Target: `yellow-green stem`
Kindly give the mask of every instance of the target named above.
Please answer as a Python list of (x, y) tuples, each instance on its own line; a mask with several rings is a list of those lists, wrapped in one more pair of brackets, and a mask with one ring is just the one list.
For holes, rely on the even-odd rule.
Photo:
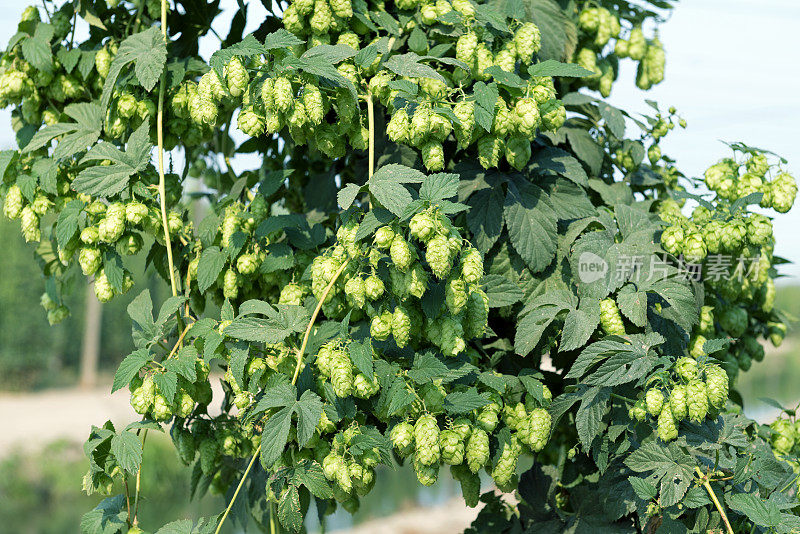
[(727, 534), (734, 534), (734, 532), (724, 509), (703, 472), (697, 466), (695, 470), (702, 482), (703, 487), (705, 488), (720, 515), (722, 520), (726, 527)]
[(315, 309), (311, 317), (301, 345), (297, 353), (297, 362), (292, 381), (292, 384), (296, 384), (301, 369), (304, 353), (311, 331), (322, 306), (328, 295), (338, 278), (347, 266), (349, 263), (349, 259), (340, 266), (323, 292)]
[[(134, 504), (134, 508), (132, 524), (137, 526), (138, 522), (138, 514), (139, 500), (141, 485), (141, 463), (139, 469), (137, 470), (135, 490)], [(142, 436), (142, 450), (145, 444), (148, 432), (148, 429), (144, 429)]]
[(215, 532), (215, 534), (219, 533), (240, 491), (259, 454), (262, 445), (259, 444), (252, 457), (243, 475), (241, 480), (236, 489), (229, 504), (226, 509)]

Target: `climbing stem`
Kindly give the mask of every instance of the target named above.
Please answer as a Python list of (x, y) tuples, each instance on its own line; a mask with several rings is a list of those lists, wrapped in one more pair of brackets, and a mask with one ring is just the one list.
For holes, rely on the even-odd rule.
[[(314, 311), (311, 317), (303, 338), (302, 343), (297, 353), (297, 365), (291, 383), (296, 384), (302, 364), (303, 356), (311, 331), (318, 315), (324, 302), (338, 278), (348, 265), (349, 261), (347, 259), (336, 272), (324, 290)], [(219, 533), (256, 459), (259, 455), (262, 446), (259, 444), (254, 453), (226, 509), (214, 534)], [(270, 505), (270, 524), (271, 532), (275, 533), (275, 523), (272, 511), (272, 505)]]
[[(166, 81), (165, 76), (165, 72), (162, 72), (159, 86), (158, 99), (157, 122), (158, 163), (159, 183), (158, 188), (160, 200), (160, 209), (166, 249), (172, 295), (177, 296), (178, 292), (170, 237), (166, 204), (164, 160), (164, 106)], [(162, 35), (166, 43), (167, 40), (167, 0), (161, 0), (161, 25)]]
[(734, 532), (726, 514), (724, 507), (722, 506), (708, 480), (702, 471), (698, 467), (694, 467), (696, 472), (700, 478), (703, 486), (706, 490), (720, 515), (728, 533), (729, 534), (734, 534)]
[[(137, 471), (135, 484), (134, 507), (132, 524), (137, 526), (138, 522), (138, 513), (139, 501), (141, 485), (141, 464)], [(148, 432), (148, 429), (144, 429), (142, 436), (142, 450), (145, 444)]]
[(311, 331), (322, 306), (331, 290), (338, 278), (345, 269), (349, 263), (348, 259), (337, 270), (324, 290), (314, 311), (310, 319), (301, 344), (297, 352), (297, 362), (292, 381), (292, 385), (296, 383), (301, 369), (304, 353)]

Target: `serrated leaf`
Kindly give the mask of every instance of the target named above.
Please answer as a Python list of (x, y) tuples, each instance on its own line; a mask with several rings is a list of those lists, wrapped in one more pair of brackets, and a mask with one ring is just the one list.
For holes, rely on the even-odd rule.
[(412, 196), (403, 184), (412, 183), (421, 183), (426, 176), (419, 171), (399, 164), (389, 164), (378, 169), (369, 180), (368, 185), (370, 191), (378, 202), (396, 216), (400, 217), (408, 204), (412, 202)]
[(486, 255), (502, 233), (503, 225), (503, 208), (504, 200), (501, 191), (497, 188), (489, 188), (481, 190), (470, 196), (466, 203), (471, 207), (466, 216), (467, 225), (473, 235), (475, 245), (478, 250)]
[(77, 232), (78, 222), (84, 203), (79, 200), (73, 200), (66, 204), (59, 214), (55, 229), (56, 239), (60, 246), (64, 247)]
[(577, 412), (575, 422), (578, 435), (580, 441), (586, 451), (590, 450), (591, 444), (599, 432), (600, 428), (600, 424), (607, 408), (607, 404), (611, 393), (611, 389), (603, 387), (595, 387), (587, 389), (583, 394), (580, 407)]
[(165, 372), (154, 375), (154, 382), (158, 390), (166, 399), (168, 403), (173, 403), (177, 389), (177, 373), (170, 371)]
[(475, 388), (471, 388), (466, 391), (457, 391), (449, 394), (445, 397), (444, 404), (445, 410), (449, 413), (457, 415), (467, 413), (480, 408), (489, 403), (488, 399), (484, 398)]
[(459, 178), (458, 174), (446, 173), (436, 173), (428, 176), (424, 179), (420, 188), (419, 199), (433, 203), (454, 197), (458, 194)]
[(142, 461), (142, 446), (141, 442), (137, 436), (130, 432), (123, 431), (112, 438), (111, 443), (111, 449), (120, 467), (132, 475), (136, 473)]
[(262, 465), (265, 469), (269, 469), (281, 455), (286, 445), (291, 424), (291, 418), (293, 411), (291, 407), (285, 407), (268, 418), (263, 429), (261, 442), (262, 446), (260, 460)]
[(349, 357), (358, 370), (370, 380), (374, 378), (374, 373), (372, 351), (369, 341), (352, 341), (348, 346)]
[(294, 481), (301, 484), (307, 488), (311, 494), (320, 499), (327, 499), (332, 497), (333, 493), (331, 486), (325, 477), (321, 466), (316, 462), (306, 461), (297, 466)]
[(298, 417), (297, 430), (297, 438), (298, 444), (301, 448), (305, 446), (314, 434), (316, 427), (320, 420), (323, 408), (323, 403), (319, 396), (311, 390), (305, 390), (294, 407)]
[(290, 484), (281, 497), (278, 506), (278, 517), (282, 526), (292, 532), (299, 532), (303, 525), (303, 516), (301, 512), (299, 494), (296, 486)]
[(267, 53), (269, 49), (260, 43), (253, 34), (249, 34), (242, 40), (226, 48), (221, 49), (214, 52), (209, 60), (209, 64), (216, 73), (220, 80), (224, 80), (224, 74), (223, 69), (233, 57), (251, 57)]
[(52, 68), (52, 52), (50, 42), (54, 33), (54, 29), (52, 25), (44, 23), (38, 23), (32, 37), (23, 40), (20, 46), (23, 56), (35, 69), (47, 72), (51, 72)]
[(146, 91), (152, 91), (164, 68), (167, 54), (165, 41), (158, 26), (152, 26), (146, 30), (129, 36), (120, 44), (117, 54), (112, 61), (108, 76), (104, 83), (100, 106), (102, 111), (106, 110), (116, 84), (117, 79), (123, 68), (133, 62), (134, 66), (134, 71), (139, 82)]
[(384, 67), (398, 75), (413, 78), (430, 78), (445, 82), (445, 80), (439, 72), (427, 65), (419, 62), (423, 58), (412, 52), (404, 54), (393, 55), (384, 63)]
[(473, 92), (475, 100), (475, 119), (477, 124), (487, 132), (491, 133), (495, 114), (495, 108), (499, 97), (499, 93), (496, 83), (486, 84), (483, 82), (476, 82), (473, 86)]
[(352, 205), (360, 191), (362, 187), (352, 183), (349, 183), (342, 188), (337, 194), (338, 205), (344, 210), (349, 209)]
[(528, 74), (532, 77), (550, 76), (551, 77), (584, 77), (593, 75), (593, 72), (586, 69), (576, 64), (570, 63), (563, 63), (550, 59), (528, 67)]
[(138, 349), (127, 356), (120, 364), (115, 374), (111, 391), (112, 393), (128, 385), (135, 376), (137, 376), (142, 367), (150, 361), (150, 355), (148, 349)]
[(485, 275), (483, 280), (484, 290), (489, 300), (489, 304), (490, 308), (494, 308), (508, 306), (514, 304), (523, 298), (524, 294), (521, 288), (510, 280), (500, 275), (494, 274)]
[(215, 283), (226, 262), (226, 257), (217, 246), (213, 246), (204, 250), (201, 255), (198, 264), (197, 275), (198, 289), (202, 294)]
[(532, 184), (526, 184), (520, 189), (515, 183), (509, 183), (508, 190), (504, 206), (504, 216), (512, 245), (517, 252), (534, 272), (540, 272), (551, 263), (556, 251), (556, 230), (557, 218), (546, 193), (540, 188)]

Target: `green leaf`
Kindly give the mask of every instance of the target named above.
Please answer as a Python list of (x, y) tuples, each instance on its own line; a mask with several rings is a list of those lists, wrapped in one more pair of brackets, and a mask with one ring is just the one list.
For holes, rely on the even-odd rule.
[(765, 528), (775, 528), (781, 523), (781, 515), (780, 510), (775, 503), (762, 498), (757, 494), (736, 493), (726, 495), (725, 500), (728, 506), (732, 509), (744, 515), (755, 524)]
[(475, 100), (475, 122), (487, 132), (491, 132), (493, 124), (499, 93), (496, 83), (485, 84), (486, 83), (478, 81), (473, 86), (473, 93)]
[(75, 122), (60, 123), (43, 127), (35, 134), (22, 151), (27, 152), (37, 150), (45, 146), (57, 136), (63, 136), (53, 152), (53, 157), (57, 159), (63, 159), (84, 150), (95, 143), (99, 137), (102, 127), (102, 113), (99, 107), (93, 103), (69, 104), (64, 110), (65, 114), (73, 118)]
[(584, 77), (593, 75), (594, 73), (576, 64), (568, 63), (563, 63), (551, 59), (529, 66), (528, 72), (531, 77), (551, 76), (554, 77)]
[(427, 65), (420, 62), (423, 58), (413, 52), (409, 52), (404, 54), (393, 55), (382, 65), (387, 69), (401, 76), (412, 78), (432, 78), (444, 82), (446, 81), (439, 72)]
[(574, 350), (584, 345), (598, 326), (600, 317), (600, 309), (596, 300), (590, 299), (584, 299), (578, 309), (571, 310), (566, 316), (561, 337), (560, 350), (565, 351), (569, 351)]
[(294, 475), (294, 482), (304, 486), (316, 497), (322, 499), (327, 499), (332, 497), (333, 493), (331, 486), (325, 477), (321, 467), (318, 462), (304, 461), (297, 465)]
[(77, 232), (78, 222), (84, 203), (79, 200), (73, 200), (66, 204), (59, 214), (55, 229), (56, 239), (60, 246), (64, 247)]
[(479, 393), (475, 387), (462, 392), (458, 391), (450, 393), (445, 397), (444, 404), (445, 410), (449, 413), (458, 415), (468, 413), (484, 406), (490, 402)]
[(364, 341), (356, 341), (354, 340), (348, 344), (349, 357), (357, 369), (369, 379), (372, 380), (374, 376), (372, 349), (368, 340)]
[(528, 82), (515, 74), (504, 70), (498, 66), (492, 66), (484, 70), (484, 74), (491, 75), (496, 82), (507, 87), (519, 89), (527, 88)]
[(204, 250), (201, 255), (198, 264), (197, 274), (198, 288), (202, 294), (215, 283), (226, 262), (226, 255), (220, 251), (219, 247), (213, 246)]
[(310, 390), (305, 390), (294, 407), (298, 417), (297, 430), (297, 438), (298, 444), (301, 448), (305, 446), (314, 434), (317, 425), (321, 417), (323, 406), (322, 401), (318, 395)]
[(120, 467), (133, 476), (138, 470), (142, 460), (142, 444), (138, 437), (132, 432), (123, 431), (112, 438), (111, 443), (111, 449)]
[(378, 169), (369, 180), (368, 185), (370, 192), (381, 205), (400, 218), (408, 204), (412, 202), (412, 196), (403, 184), (424, 182), (425, 175), (419, 171), (399, 164), (389, 164)]
[(346, 210), (350, 208), (361, 190), (361, 186), (351, 183), (344, 186), (337, 194), (337, 201), (342, 210)]
[(265, 469), (269, 469), (281, 455), (286, 445), (291, 424), (291, 417), (294, 410), (290, 407), (285, 407), (269, 417), (264, 426), (261, 442), (262, 446), (260, 460), (262, 465)]
[[(216, 73), (220, 80), (224, 80), (223, 70), (233, 57), (251, 57), (267, 53), (269, 49), (260, 43), (253, 34), (249, 34), (239, 42), (225, 48), (215, 51), (210, 58), (209, 64)], [(277, 41), (278, 38), (272, 37)], [(268, 40), (271, 37), (267, 36)]]
[(588, 178), (586, 173), (579, 161), (566, 151), (553, 147), (549, 147), (544, 149), (537, 151), (532, 158), (532, 168), (535, 172), (543, 174), (557, 174), (566, 178), (581, 186), (588, 186)]
[(648, 481), (644, 479), (633, 476), (629, 476), (628, 479), (637, 495), (641, 499), (647, 501), (654, 499), (657, 495), (657, 489)]
[(125, 495), (120, 494), (115, 496), (106, 498), (101, 502), (91, 511), (86, 513), (81, 517), (80, 528), (81, 534), (114, 534), (120, 532), (121, 529), (127, 529), (127, 522), (128, 516), (125, 510), (126, 504), (126, 500)]
[(578, 42), (577, 29), (573, 21), (555, 0), (525, 0), (527, 19), (535, 23), (540, 30), (542, 47), (537, 54), (538, 59), (559, 61), (564, 60), (572, 55)]
[(135, 75), (139, 82), (146, 91), (152, 91), (164, 68), (167, 54), (165, 41), (158, 26), (152, 26), (146, 30), (129, 36), (120, 44), (117, 54), (113, 60), (107, 77), (104, 84), (100, 105), (101, 111), (105, 112), (109, 103), (118, 78), (123, 68), (133, 62)]
[(356, 55), (356, 50), (347, 45), (342, 44), (338, 45), (321, 44), (308, 49), (301, 57), (306, 59), (315, 58), (320, 58), (332, 64), (337, 64)]
[(590, 168), (591, 172), (595, 175), (599, 174), (604, 157), (604, 152), (597, 142), (588, 131), (581, 128), (573, 127), (565, 127), (564, 130), (571, 146), (576, 155)]
[(145, 349), (138, 349), (127, 356), (121, 363), (115, 374), (111, 391), (112, 393), (128, 385), (144, 366), (151, 360), (149, 350)]
[(267, 35), (264, 40), (264, 48), (268, 50), (282, 49), (286, 49), (303, 43), (303, 41), (282, 27), (276, 31)]
[(580, 407), (577, 412), (575, 422), (579, 439), (583, 446), (584, 450), (589, 451), (593, 440), (599, 434), (602, 418), (606, 411), (611, 392), (611, 388), (603, 387), (593, 387), (588, 389), (583, 393)]
[(508, 306), (514, 304), (523, 298), (524, 294), (521, 288), (510, 280), (500, 275), (494, 274), (485, 275), (483, 280), (484, 290), (489, 300), (489, 306), (493, 308)]
[(173, 403), (177, 390), (177, 373), (170, 371), (169, 371), (154, 375), (154, 381), (158, 390), (166, 399), (168, 403)]
[(282, 526), (292, 532), (299, 532), (303, 525), (303, 516), (301, 511), (299, 494), (297, 487), (290, 484), (282, 495), (278, 504), (278, 517)]
[(527, 183), (521, 183), (519, 187), (513, 183), (509, 183), (508, 190), (504, 206), (504, 216), (512, 245), (517, 252), (534, 272), (539, 272), (550, 264), (555, 254), (556, 248), (556, 228), (557, 218), (547, 195), (542, 189), (535, 185)]
[(178, 375), (183, 377), (191, 383), (195, 382), (197, 378), (195, 364), (197, 360), (198, 353), (194, 346), (188, 345), (179, 350), (175, 357), (163, 361), (164, 367), (168, 370), (174, 372)]
[(171, 522), (165, 525), (158, 530), (157, 530), (155, 534), (193, 534), (193, 524), (191, 520), (185, 519)]
[(419, 199), (433, 203), (454, 197), (458, 194), (459, 178), (458, 174), (446, 173), (437, 173), (427, 176), (424, 180), (420, 188)]
[(22, 41), (21, 48), (24, 57), (35, 69), (47, 72), (52, 71), (52, 52), (50, 42), (54, 33), (54, 28), (49, 24), (39, 23), (36, 28), (33, 36)]
[(475, 247), (484, 254), (488, 253), (501, 234), (503, 227), (503, 208), (504, 200), (501, 191), (497, 188), (488, 188), (481, 190), (470, 196), (466, 203), (471, 207), (466, 216), (467, 225), (473, 235)]
[(127, 187), (131, 176), (146, 169), (149, 163), (152, 146), (149, 141), (149, 119), (145, 119), (139, 127), (130, 136), (124, 153), (112, 145), (104, 141), (90, 149), (84, 157), (81, 162), (93, 161), (112, 160), (112, 165), (98, 165), (82, 170), (73, 182), (72, 187), (78, 192), (94, 196), (107, 197), (115, 195)]

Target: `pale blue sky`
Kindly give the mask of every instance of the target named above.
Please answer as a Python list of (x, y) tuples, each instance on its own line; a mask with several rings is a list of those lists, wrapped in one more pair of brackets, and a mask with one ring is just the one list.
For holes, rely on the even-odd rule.
[[(633, 81), (635, 74), (632, 61), (623, 61), (620, 79), (615, 85), (611, 103), (631, 111), (647, 112), (644, 98), (659, 101), (664, 108), (674, 105), (688, 122), (687, 130), (673, 132), (662, 144), (663, 151), (676, 159), (686, 175), (698, 176), (712, 163), (729, 154), (729, 149), (719, 141), (742, 141), (750, 145), (769, 149), (789, 160), (788, 170), (800, 178), (800, 74), (797, 56), (800, 24), (800, 2), (796, 0), (692, 0), (679, 3), (669, 20), (661, 26), (661, 39), (667, 51), (666, 79), (647, 93), (636, 89)], [(782, 269), (785, 274), (800, 277), (800, 207), (796, 207), (789, 214), (778, 216), (774, 224), (778, 243), (776, 252), (796, 263)], [(0, 0), (0, 8), (4, 15), (0, 21), (0, 42), (5, 43), (15, 31), (19, 15), (27, 4), (16, 0)], [(250, 1), (252, 31), (264, 10), (259, 1)], [(7, 125), (0, 132), (0, 148), (13, 145), (13, 133)], [(222, 18), (228, 23), (237, 3), (233, 0), (223, 0), (222, 5), (232, 8)], [(0, 110), (0, 124), (9, 125), (10, 113)], [(212, 38), (203, 43), (203, 51), (212, 51), (216, 40)], [(225, 33), (225, 22), (215, 25), (221, 33)]]

